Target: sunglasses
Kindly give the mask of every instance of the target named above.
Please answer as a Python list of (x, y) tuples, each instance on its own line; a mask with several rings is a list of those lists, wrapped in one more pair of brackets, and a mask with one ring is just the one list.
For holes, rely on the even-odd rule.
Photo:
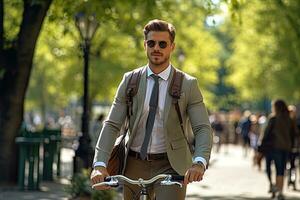
[(153, 48), (156, 44), (157, 42), (158, 44), (161, 49), (165, 49), (167, 47), (168, 43), (165, 41), (161, 41), (147, 40), (146, 43), (149, 48)]

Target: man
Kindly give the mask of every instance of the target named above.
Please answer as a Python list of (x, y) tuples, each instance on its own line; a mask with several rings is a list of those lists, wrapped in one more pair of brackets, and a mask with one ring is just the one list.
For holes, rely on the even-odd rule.
[[(134, 179), (142, 178), (149, 179), (158, 174), (174, 174), (185, 175), (184, 184), (183, 188), (176, 186), (161, 186), (157, 184), (147, 189), (153, 199), (154, 195), (158, 200), (169, 199), (176, 199), (180, 200), (184, 199), (187, 184), (194, 181), (201, 181), (208, 163), (210, 156), (212, 144), (212, 133), (206, 109), (203, 102), (203, 98), (198, 88), (197, 80), (185, 73), (183, 78), (180, 98), (178, 101), (183, 120), (184, 130), (188, 127), (187, 122), (191, 124), (195, 140), (195, 152), (192, 156), (189, 147), (182, 132), (177, 113), (171, 97), (168, 92), (174, 69), (170, 62), (170, 57), (175, 48), (175, 28), (171, 24), (161, 20), (156, 19), (149, 22), (144, 28), (144, 47), (146, 51), (148, 59), (148, 65), (142, 68), (142, 72), (137, 95), (133, 97), (133, 114), (130, 118), (129, 137), (127, 144), (128, 149), (126, 153), (124, 174), (128, 177)], [(109, 175), (105, 168), (114, 144), (115, 140), (126, 117), (126, 97), (125, 92), (129, 77), (127, 72), (120, 84), (111, 109), (107, 119), (105, 122), (96, 147), (94, 161), (94, 169), (91, 174), (91, 182), (94, 183), (102, 182), (105, 177)], [(155, 114), (153, 127), (152, 128), (149, 121), (151, 110), (152, 98), (153, 94), (158, 88), (158, 100)], [(131, 185), (124, 186), (124, 199), (129, 200), (134, 194), (139, 192), (139, 188)], [(95, 189), (107, 189), (104, 186)], [(148, 134), (150, 125), (150, 140)], [(145, 159), (145, 148), (147, 153)], [(156, 159), (146, 159), (148, 158), (158, 158)]]

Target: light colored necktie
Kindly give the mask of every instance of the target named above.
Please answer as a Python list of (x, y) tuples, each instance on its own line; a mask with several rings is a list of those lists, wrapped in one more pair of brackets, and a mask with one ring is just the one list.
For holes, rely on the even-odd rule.
[(146, 130), (144, 140), (141, 148), (140, 155), (143, 160), (146, 158), (147, 152), (148, 147), (151, 135), (152, 132), (155, 119), (156, 112), (158, 105), (159, 87), (159, 79), (160, 77), (154, 74), (153, 74), (150, 76), (154, 79), (155, 83), (153, 87), (149, 104), (149, 111), (147, 120), (146, 125)]

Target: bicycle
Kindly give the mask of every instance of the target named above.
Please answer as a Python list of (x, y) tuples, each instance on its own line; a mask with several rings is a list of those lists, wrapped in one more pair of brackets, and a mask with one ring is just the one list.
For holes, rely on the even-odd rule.
[(126, 177), (127, 176), (120, 175), (110, 176), (105, 178), (104, 182), (99, 183), (92, 185), (93, 189), (98, 186), (104, 186), (117, 187), (119, 186), (119, 182), (126, 182), (130, 184), (137, 185), (142, 188), (141, 189), (139, 193), (137, 197), (133, 199), (146, 200), (149, 195), (147, 190), (147, 186), (153, 184), (159, 180), (161, 180), (160, 183), (162, 185), (169, 186), (173, 185), (177, 185), (182, 188), (182, 183), (184, 179), (184, 176), (177, 175), (161, 174), (160, 174), (148, 180), (145, 180), (141, 178), (137, 180), (133, 180)]

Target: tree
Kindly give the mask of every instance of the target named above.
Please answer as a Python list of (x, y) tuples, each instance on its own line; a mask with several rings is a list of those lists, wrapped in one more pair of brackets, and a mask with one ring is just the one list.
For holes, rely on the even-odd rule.
[(9, 2), (2, 0), (0, 2), (0, 59), (0, 70), (1, 74), (0, 81), (0, 147), (1, 154), (0, 157), (0, 167), (5, 173), (1, 174), (0, 181), (16, 181), (16, 161), (17, 149), (14, 141), (21, 123), (23, 115), (23, 105), (25, 94), (28, 84), (32, 67), (32, 63), (35, 47), (43, 22), (52, 0), (36, 1), (24, 0), (22, 7), (20, 2), (12, 2), (19, 8), (23, 8), (23, 11), (20, 23), (18, 29), (18, 34), (10, 41), (7, 40), (8, 30), (5, 30), (4, 22), (5, 16), (4, 4)]
[(291, 102), (296, 102), (300, 100), (300, 45), (300, 26), (299, 22), (300, 16), (298, 11), (300, 8), (300, 2), (291, 0), (283, 1), (279, 0), (273, 1), (269, 0), (264, 2), (255, 0), (257, 1), (246, 2), (240, 5), (241, 19), (242, 23), (237, 26), (234, 33), (234, 42), (233, 46), (234, 52), (228, 63), (229, 68), (232, 73), (230, 80), (232, 84), (236, 87), (244, 100), (256, 100), (268, 98), (283, 98)]
[(219, 42), (222, 46), (222, 51), (220, 51), (219, 55), (220, 65), (218, 69), (217, 70), (217, 83), (212, 86), (212, 92), (215, 96), (214, 97), (213, 102), (217, 109), (218, 110), (223, 110), (227, 111), (231, 110), (239, 104), (235, 98), (236, 96), (235, 88), (231, 86), (228, 84), (227, 79), (230, 75), (227, 67), (226, 68), (226, 63), (232, 54), (232, 50), (230, 47), (232, 43), (233, 38), (229, 35), (228, 30), (229, 29), (228, 24), (224, 24), (216, 27), (213, 30), (213, 34), (218, 38)]

